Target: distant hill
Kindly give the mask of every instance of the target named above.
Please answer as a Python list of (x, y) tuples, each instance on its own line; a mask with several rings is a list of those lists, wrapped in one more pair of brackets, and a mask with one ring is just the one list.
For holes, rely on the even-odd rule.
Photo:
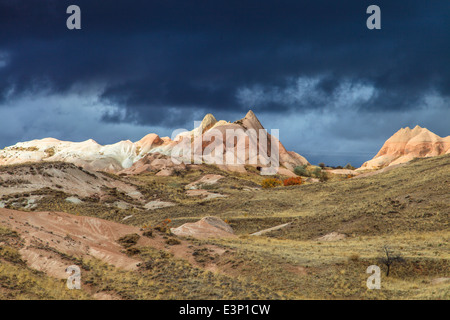
[(410, 127), (403, 128), (398, 131), (385, 142), (383, 146), (374, 158), (364, 163), (360, 169), (375, 169), (407, 162), (415, 158), (431, 157), (450, 153), (450, 136), (442, 138), (425, 128), (417, 126), (413, 129), (408, 128)]

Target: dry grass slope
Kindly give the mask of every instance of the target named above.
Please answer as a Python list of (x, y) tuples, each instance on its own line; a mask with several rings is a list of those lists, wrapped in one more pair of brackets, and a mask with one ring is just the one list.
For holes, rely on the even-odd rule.
[[(141, 227), (145, 225), (154, 226), (169, 218), (173, 227), (211, 215), (227, 219), (239, 237), (235, 239), (198, 240), (190, 239), (191, 243), (206, 248), (212, 244), (221, 248), (227, 253), (217, 256), (202, 249), (195, 253), (196, 264), (173, 256), (165, 250), (143, 247), (131, 252), (144, 261), (139, 271), (123, 271), (95, 260), (80, 261), (73, 257), (72, 262), (82, 267), (85, 290), (76, 294), (64, 291), (64, 284), (28, 269), (20, 260), (16, 250), (21, 241), (10, 231), (2, 229), (0, 242), (5, 242), (0, 256), (2, 283), (0, 293), (2, 298), (31, 297), (48, 297), (87, 298), (99, 293), (106, 293), (122, 299), (323, 299), (450, 299), (450, 283), (444, 279), (450, 277), (450, 227), (450, 155), (416, 160), (390, 171), (358, 179), (332, 177), (326, 182), (262, 189), (260, 185), (263, 179), (256, 170), (244, 174), (225, 172), (213, 166), (202, 166), (195, 170), (186, 170), (169, 177), (159, 177), (151, 173), (131, 177), (107, 175), (107, 178), (137, 188), (145, 199), (136, 200), (113, 188), (103, 188), (102, 198), (81, 197), (82, 204), (69, 203), (63, 199), (72, 195), (57, 188), (40, 190), (42, 198), (32, 210), (51, 210), (98, 217)], [(405, 261), (393, 265), (389, 278), (382, 274), (382, 290), (368, 290), (366, 286), (366, 270), (369, 265), (376, 264), (386, 271), (379, 259), (386, 244), (400, 254)], [(216, 184), (201, 187), (210, 192), (224, 194), (228, 197), (207, 200), (200, 196), (188, 197), (184, 187), (207, 174), (219, 174), (225, 177)], [(151, 210), (144, 209), (145, 202), (156, 200), (174, 202), (175, 206)], [(287, 227), (259, 236), (247, 236), (251, 233), (291, 221)], [(346, 235), (345, 239), (337, 241), (318, 241), (318, 237), (334, 232)], [(118, 200), (127, 203), (128, 209), (114, 207), (113, 203)], [(22, 193), (7, 195), (16, 199), (28, 198)], [(20, 282), (13, 280), (16, 274), (28, 280)], [(166, 236), (173, 246), (177, 245), (174, 236)], [(21, 283), (21, 287), (9, 287), (3, 284)], [(38, 287), (47, 288), (45, 293), (38, 291)], [(14, 167), (3, 169), (14, 173)], [(60, 284), (53, 289), (53, 283)]]

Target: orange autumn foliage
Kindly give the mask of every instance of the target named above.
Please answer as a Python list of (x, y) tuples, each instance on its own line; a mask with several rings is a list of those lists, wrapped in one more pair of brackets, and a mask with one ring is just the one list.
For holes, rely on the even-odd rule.
[(301, 177), (293, 177), (283, 180), (283, 182), (284, 186), (299, 185), (303, 184), (302, 183), (302, 181)]

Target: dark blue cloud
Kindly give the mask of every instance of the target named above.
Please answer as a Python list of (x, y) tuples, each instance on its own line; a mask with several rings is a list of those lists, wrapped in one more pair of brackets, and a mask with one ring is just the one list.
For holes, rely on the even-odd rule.
[[(50, 0), (42, 1), (0, 0), (0, 106), (15, 98), (44, 92), (61, 95), (84, 91), (94, 87), (100, 88), (99, 98), (102, 103), (119, 107), (119, 111), (105, 112), (102, 121), (171, 126), (183, 125), (194, 118), (193, 113), (214, 112), (234, 114), (246, 112), (249, 107), (265, 114), (325, 110), (342, 92), (342, 83), (370, 86), (375, 91), (372, 96), (351, 106), (361, 113), (374, 112), (381, 114), (418, 108), (424, 96), (431, 92), (447, 98), (450, 94), (450, 17), (450, 2), (445, 0), (375, 1), (268, 1), (254, 0), (202, 1), (138, 0), (134, 1)], [(275, 91), (289, 93), (298, 79), (317, 79), (312, 89), (315, 93), (306, 100), (273, 97)], [(71, 31), (66, 28), (66, 8), (73, 3), (81, 7), (82, 14), (82, 30)], [(382, 15), (382, 30), (366, 29), (366, 8), (372, 4), (380, 5)], [(239, 93), (245, 88), (262, 88), (264, 99), (239, 99)], [(170, 109), (174, 116), (161, 116)]]

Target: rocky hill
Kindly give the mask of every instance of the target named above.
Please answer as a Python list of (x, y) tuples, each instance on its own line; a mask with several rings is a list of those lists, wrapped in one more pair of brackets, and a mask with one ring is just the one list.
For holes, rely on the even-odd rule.
[[(254, 112), (249, 111), (244, 118), (233, 123), (222, 120), (218, 122), (212, 114), (207, 114), (199, 126), (192, 131), (179, 133), (173, 140), (168, 137), (160, 137), (156, 134), (152, 133), (135, 142), (128, 140), (109, 145), (101, 145), (92, 139), (82, 142), (74, 142), (62, 141), (52, 138), (16, 143), (18, 144), (0, 150), (0, 165), (7, 165), (31, 162), (51, 161), (50, 162), (60, 161), (72, 163), (91, 171), (103, 171), (116, 173), (123, 171), (127, 173), (141, 172), (145, 170), (139, 167), (149, 164), (147, 158), (164, 158), (158, 169), (168, 173), (172, 167), (184, 168), (171, 163), (172, 153), (176, 148), (190, 150), (189, 154), (183, 154), (179, 157), (181, 162), (186, 163), (197, 162), (201, 163), (210, 162), (217, 164), (223, 169), (233, 171), (246, 172), (245, 165), (252, 165), (256, 167), (265, 167), (271, 156), (271, 136), (266, 131), (262, 136), (258, 135), (252, 145), (249, 136), (253, 129), (257, 134), (264, 129)], [(286, 175), (298, 165), (308, 164), (307, 160), (297, 153), (287, 151), (281, 143), (275, 139), (279, 145), (279, 161), (282, 166), (279, 173)], [(223, 154), (215, 154), (214, 147), (223, 145)], [(259, 156), (261, 150), (267, 150), (267, 157)], [(244, 146), (244, 153), (236, 152), (239, 146)], [(250, 146), (254, 147), (255, 152), (251, 152)], [(230, 135), (228, 130), (233, 130), (234, 134)], [(235, 161), (231, 163), (225, 159), (231, 159)]]
[(410, 127), (402, 128), (386, 141), (383, 146), (374, 158), (366, 162), (362, 165), (361, 169), (377, 169), (388, 166), (404, 163), (416, 158), (429, 157), (441, 155), (450, 153), (450, 136), (442, 138), (425, 128), (417, 126), (413, 129), (408, 128)]

